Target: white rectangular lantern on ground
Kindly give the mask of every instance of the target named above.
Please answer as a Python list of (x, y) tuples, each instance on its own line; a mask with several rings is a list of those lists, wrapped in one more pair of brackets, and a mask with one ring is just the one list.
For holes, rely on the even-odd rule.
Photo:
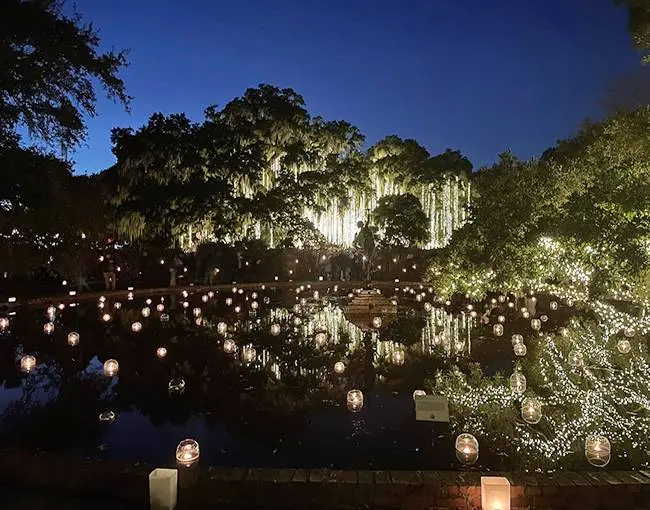
[(178, 473), (176, 469), (169, 469), (159, 468), (152, 471), (149, 476), (149, 483), (150, 505), (151, 510), (172, 510), (176, 507), (177, 499)]
[(415, 401), (416, 421), (449, 422), (449, 411), (448, 400), (446, 397), (430, 395), (426, 395), (424, 396), (419, 396)]
[(511, 506), (510, 497), (510, 483), (508, 479), (504, 477), (481, 477), (481, 504), (483, 510), (510, 510)]

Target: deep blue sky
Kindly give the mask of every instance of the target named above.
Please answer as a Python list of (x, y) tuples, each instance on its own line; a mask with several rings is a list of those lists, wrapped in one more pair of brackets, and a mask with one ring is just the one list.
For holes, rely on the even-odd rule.
[(153, 112), (184, 112), (197, 121), (208, 104), (222, 105), (261, 82), (292, 88), (304, 96), (310, 113), (330, 119), (344, 119), (361, 128), (370, 144), (389, 134), (416, 139), (434, 155), (449, 146), (463, 151), (477, 167), (493, 162), (498, 154), (508, 148), (524, 159), (539, 154), (557, 140), (571, 134), (585, 118), (600, 116), (603, 90), (616, 77), (639, 66), (626, 29), (626, 13), (608, 0), (135, 0), (76, 0), (77, 10), (98, 28), (105, 47), (130, 48), (130, 66), (122, 73), (133, 100), (131, 115), (108, 101), (99, 102), (99, 116), (89, 121), (89, 140), (73, 156), (78, 171), (98, 171), (112, 164), (110, 129), (116, 126), (140, 127)]

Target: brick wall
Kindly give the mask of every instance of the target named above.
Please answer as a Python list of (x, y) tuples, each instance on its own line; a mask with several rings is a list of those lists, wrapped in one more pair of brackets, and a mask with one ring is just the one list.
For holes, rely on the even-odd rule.
[[(211, 508), (220, 503), (230, 503), (250, 508), (281, 509), (297, 508), (313, 510), (338, 508), (342, 509), (431, 510), (480, 509), (480, 475), (507, 477), (511, 483), (512, 510), (543, 510), (547, 509), (570, 510), (638, 510), (650, 508), (650, 471), (620, 471), (562, 472), (548, 474), (456, 472), (452, 471), (352, 471), (321, 469), (275, 469), (199, 467), (179, 469), (179, 510)], [(0, 454), (0, 485), (52, 488), (71, 494), (90, 494), (99, 497), (148, 504), (148, 474), (154, 467), (149, 465), (73, 458), (44, 453), (30, 454), (3, 450)]]

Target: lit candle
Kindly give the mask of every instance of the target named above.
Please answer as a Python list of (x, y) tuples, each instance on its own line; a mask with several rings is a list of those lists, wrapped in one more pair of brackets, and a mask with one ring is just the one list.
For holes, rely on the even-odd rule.
[(111, 377), (117, 374), (119, 370), (119, 363), (114, 359), (109, 359), (103, 364), (104, 373), (107, 377)]
[(192, 439), (185, 439), (178, 444), (176, 451), (176, 458), (178, 462), (188, 467), (197, 462), (200, 456), (200, 451), (198, 442)]
[(70, 332), (68, 335), (68, 344), (71, 346), (76, 346), (79, 342), (79, 337), (80, 339), (79, 333), (75, 332)]
[(21, 358), (20, 363), (21, 370), (26, 373), (30, 373), (34, 368), (36, 365), (36, 360), (34, 356), (30, 355), (26, 355)]
[(364, 399), (363, 394), (361, 390), (356, 389), (348, 391), (347, 396), (347, 401), (348, 409), (353, 412), (359, 412), (363, 407), (364, 403)]

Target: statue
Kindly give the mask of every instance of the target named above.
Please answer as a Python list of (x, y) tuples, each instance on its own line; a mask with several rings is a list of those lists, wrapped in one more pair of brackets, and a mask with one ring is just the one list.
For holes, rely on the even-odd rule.
[(359, 230), (354, 239), (353, 244), (353, 248), (360, 254), (362, 259), (362, 272), (367, 281), (369, 281), (375, 255), (375, 249), (376, 245), (375, 241), (376, 237), (376, 228), (370, 226), (370, 220), (368, 219), (365, 224), (361, 220), (357, 224)]

